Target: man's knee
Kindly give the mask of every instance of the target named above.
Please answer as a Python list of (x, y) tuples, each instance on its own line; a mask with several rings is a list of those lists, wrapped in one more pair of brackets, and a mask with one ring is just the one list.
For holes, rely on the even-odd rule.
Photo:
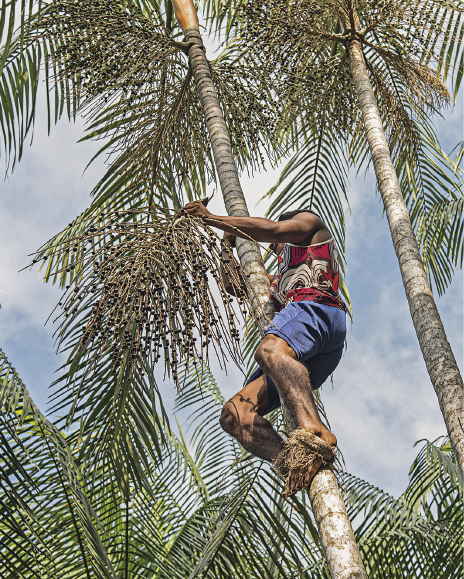
[(266, 374), (266, 370), (272, 370), (273, 366), (283, 357), (288, 356), (295, 358), (296, 357), (294, 352), (284, 340), (272, 334), (269, 334), (262, 340), (255, 353), (255, 360)]
[(252, 426), (253, 420), (256, 414), (243, 409), (239, 404), (235, 404), (234, 399), (232, 399), (224, 405), (223, 409), (220, 416), (219, 421), (222, 428), (225, 432), (240, 440), (244, 433), (252, 430)]
[(260, 367), (264, 370), (272, 363), (272, 359), (275, 353), (271, 343), (265, 339), (260, 343), (257, 349), (254, 356), (256, 361)]

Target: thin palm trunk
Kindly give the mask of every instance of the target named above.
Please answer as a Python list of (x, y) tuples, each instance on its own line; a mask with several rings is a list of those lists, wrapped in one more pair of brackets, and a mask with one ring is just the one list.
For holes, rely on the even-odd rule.
[[(198, 20), (192, 0), (173, 0), (172, 2), (177, 19), (185, 35), (185, 42), (192, 44), (188, 54), (189, 63), (193, 73), (198, 96), (200, 100), (211, 144), (215, 164), (227, 213), (233, 216), (249, 216), (245, 199), (242, 191), (227, 129), (210, 72), (199, 30)], [(259, 307), (266, 303), (269, 297), (269, 283), (258, 244), (252, 241), (237, 238), (236, 246), (240, 263), (254, 292), (257, 301), (255, 311), (259, 312)]]
[[(199, 30), (198, 21), (192, 0), (172, 0), (177, 19), (185, 35), (185, 41), (192, 44), (188, 54), (209, 135), (215, 163), (226, 208), (228, 214), (234, 216), (249, 216), (245, 198), (242, 191), (227, 129), (209, 68)], [(321, 469), (312, 480), (309, 490), (310, 500), (332, 579), (368, 579), (366, 574), (347, 513), (335, 476), (330, 469)], [(269, 283), (258, 244), (247, 240), (237, 239), (237, 251), (240, 263), (248, 277), (248, 281), (259, 303), (270, 318), (275, 311), (269, 303)], [(294, 430), (297, 426), (296, 420), (287, 407), (284, 396), (280, 394), (283, 409), (288, 431)]]
[(384, 204), (412, 318), (426, 366), (437, 396), (454, 452), (461, 471), (464, 477), (464, 392), (463, 381), (447, 338), (426, 275), (406, 205), (402, 195), (397, 175), (392, 162), (377, 104), (367, 71), (361, 44), (358, 40), (352, 40), (347, 48), (350, 66), (358, 97), (368, 141), (373, 160), (379, 188)]
[[(330, 574), (332, 579), (364, 579), (368, 578), (356, 541), (343, 499), (340, 493), (336, 478), (330, 467), (322, 467), (318, 471), (307, 488), (313, 513), (317, 524), (319, 537), (324, 550)], [(285, 400), (284, 395), (279, 391), (285, 421), (288, 433), (294, 431), (298, 426), (297, 422)]]

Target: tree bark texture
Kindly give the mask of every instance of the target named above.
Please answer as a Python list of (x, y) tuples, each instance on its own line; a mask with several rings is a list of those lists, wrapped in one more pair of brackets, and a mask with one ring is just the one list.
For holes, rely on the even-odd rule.
[(362, 47), (359, 41), (353, 40), (347, 48), (350, 66), (355, 85), (381, 196), (385, 207), (394, 247), (399, 263), (403, 282), (414, 326), (429, 375), (436, 393), (455, 455), (461, 471), (464, 477), (464, 392), (463, 381), (438, 312), (423, 266), (417, 242), (401, 191), (397, 175), (392, 162), (376, 100), (366, 68)]
[[(330, 574), (332, 579), (364, 579), (368, 578), (356, 541), (343, 499), (340, 492), (336, 478), (330, 467), (320, 467), (307, 489), (313, 513), (317, 524), (319, 537), (324, 550)], [(286, 426), (289, 433), (296, 429), (298, 425), (293, 414), (285, 402), (285, 397), (279, 392)]]

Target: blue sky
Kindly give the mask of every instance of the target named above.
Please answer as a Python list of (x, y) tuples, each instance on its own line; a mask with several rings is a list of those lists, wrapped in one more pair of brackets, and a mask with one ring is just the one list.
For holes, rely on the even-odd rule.
[[(394, 494), (399, 494), (407, 484), (408, 469), (416, 453), (413, 444), (422, 437), (432, 439), (446, 432), (433, 388), (428, 377), (413, 328), (389, 231), (371, 171), (366, 178), (350, 175), (350, 194), (351, 213), (347, 215), (347, 281), (354, 309), (354, 320), (348, 331), (348, 348), (334, 375), (333, 385), (329, 381), (322, 387), (322, 397), (334, 432), (345, 457), (347, 470)], [(46, 117), (41, 104), (32, 147), (25, 149), (24, 157), (13, 174), (0, 185), (0, 345), (16, 368), (39, 407), (45, 411), (49, 386), (63, 358), (55, 355), (53, 345), (53, 324), (43, 325), (60, 296), (58, 288), (43, 283), (35, 271), (17, 272), (28, 263), (27, 255), (60, 230), (88, 205), (90, 189), (104, 173), (103, 163), (95, 163), (83, 174), (89, 160), (99, 147), (96, 143), (76, 143), (83, 133), (83, 123), (70, 124), (64, 121), (52, 128), (51, 136), (47, 138)], [(436, 299), (448, 336), (461, 369), (463, 357), (463, 275), (458, 271), (445, 297)], [(263, 216), (266, 206), (258, 200), (277, 181), (278, 171), (269, 171), (241, 179), (251, 214)], [(443, 147), (448, 152), (462, 139), (463, 116), (461, 100), (456, 109), (447, 111), (444, 120), (437, 124)], [(230, 396), (242, 387), (243, 377), (237, 369), (230, 367), (227, 375), (214, 369), (225, 396)], [(173, 385), (167, 383), (162, 386), (163, 395), (170, 405), (175, 393)], [(220, 196), (216, 195), (210, 209), (217, 214), (225, 213)]]

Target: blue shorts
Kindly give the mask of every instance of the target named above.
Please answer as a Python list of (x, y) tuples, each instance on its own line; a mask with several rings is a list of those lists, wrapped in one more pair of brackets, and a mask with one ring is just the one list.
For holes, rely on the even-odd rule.
[[(313, 390), (319, 388), (333, 372), (341, 359), (346, 335), (346, 315), (344, 311), (334, 306), (329, 306), (311, 301), (291, 302), (282, 310), (276, 314), (271, 323), (264, 330), (265, 335), (272, 334), (282, 338), (295, 352), (298, 360), (304, 364), (308, 371), (311, 384)], [(281, 406), (277, 390), (271, 379), (267, 376), (268, 404), (264, 415)], [(258, 367), (249, 378), (246, 385), (262, 375), (263, 371)]]

